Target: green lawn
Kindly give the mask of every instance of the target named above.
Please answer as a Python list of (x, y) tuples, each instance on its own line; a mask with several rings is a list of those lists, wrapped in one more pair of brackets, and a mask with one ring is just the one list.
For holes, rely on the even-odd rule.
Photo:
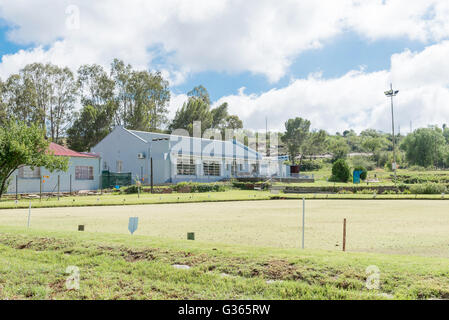
[[(156, 204), (218, 202), (246, 201), (280, 199), (300, 199), (304, 198), (309, 199), (348, 199), (367, 200), (374, 199), (395, 200), (399, 199), (420, 200), (449, 200), (449, 195), (442, 196), (438, 195), (393, 194), (384, 194), (380, 195), (368, 194), (327, 194), (323, 193), (301, 194), (287, 194), (281, 193), (276, 195), (266, 191), (231, 190), (223, 192), (197, 193), (148, 194), (144, 193), (139, 196), (137, 194), (123, 195), (110, 194), (106, 195), (90, 196), (76, 196), (61, 197), (59, 200), (55, 197), (39, 199), (21, 199), (16, 202), (15, 200), (0, 200), (0, 213), (2, 209), (24, 209), (29, 207), (30, 201), (32, 208), (82, 207), (95, 206), (118, 206), (139, 205)], [(347, 186), (350, 184), (341, 184)]]
[[(300, 249), (301, 201), (276, 201), (216, 202), (97, 207), (49, 208), (31, 209), (31, 228), (26, 228), (28, 209), (0, 210), (0, 299), (434, 299), (449, 299), (449, 243), (447, 235), (449, 220), (446, 201), (324, 200), (306, 201), (306, 250)], [(76, 266), (80, 272), (80, 290), (68, 290), (66, 285), (68, 266)], [(380, 284), (377, 289), (366, 289), (369, 265), (379, 269)], [(342, 224), (343, 217), (348, 221), (347, 252), (341, 252)], [(129, 216), (139, 216), (139, 228), (133, 236), (128, 233), (127, 224)], [(186, 232), (195, 232), (196, 241), (186, 241)], [(86, 232), (76, 232), (78, 224), (85, 224)], [(172, 265), (188, 265), (189, 270), (176, 269)]]
[[(32, 209), (31, 218), (31, 226), (32, 230), (75, 231), (80, 223), (84, 225), (87, 233), (104, 233), (127, 234), (128, 218), (135, 216), (139, 216), (139, 228), (135, 234), (139, 235), (178, 240), (186, 239), (187, 232), (195, 232), (196, 241), (206, 243), (223, 243), (261, 247), (300, 248), (302, 200), (273, 200), (271, 201), (254, 201), (164, 204), (146, 205)], [(449, 258), (449, 244), (448, 235), (449, 225), (448, 202), (427, 200), (404, 200), (400, 201), (384, 200), (371, 200), (359, 201), (343, 200), (306, 200), (306, 220), (305, 239), (307, 248), (340, 251), (342, 247), (342, 219), (347, 218), (347, 250), (353, 252), (365, 252), (420, 255)], [(23, 227), (27, 225), (28, 209), (23, 209), (0, 210), (0, 225), (5, 226)]]
[[(449, 298), (449, 272), (447, 267), (448, 259), (406, 256), (293, 249), (281, 249), (220, 244), (210, 244), (206, 242), (162, 239), (147, 236), (98, 233), (50, 232), (0, 226), (0, 299), (392, 299), (440, 299)], [(80, 272), (80, 290), (67, 290), (66, 283), (68, 266), (76, 266)], [(366, 289), (367, 267), (374, 265), (380, 270), (379, 288), (370, 290)], [(189, 270), (174, 269), (173, 264), (189, 265)]]
[(199, 202), (230, 201), (253, 200), (265, 200), (270, 199), (270, 193), (266, 191), (255, 191), (232, 190), (224, 192), (198, 193), (187, 193), (155, 194), (145, 193), (139, 194), (127, 194), (121, 195), (113, 194), (93, 196), (75, 196), (61, 197), (59, 200), (55, 197), (39, 199), (21, 199), (16, 203), (13, 199), (0, 201), (0, 209), (28, 208), (30, 200), (33, 208), (70, 207), (96, 206), (127, 205), (157, 204), (170, 203)]

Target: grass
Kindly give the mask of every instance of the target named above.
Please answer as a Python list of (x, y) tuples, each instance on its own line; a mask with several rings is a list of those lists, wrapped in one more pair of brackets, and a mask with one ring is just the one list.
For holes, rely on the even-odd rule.
[[(185, 240), (187, 232), (195, 232), (195, 237), (198, 242), (213, 243), (223, 243), (259, 247), (300, 248), (302, 201), (255, 201), (167, 204), (144, 206), (128, 206), (32, 209), (31, 218), (31, 229), (67, 232), (76, 231), (79, 224), (85, 225), (86, 232), (98, 233), (128, 234), (128, 218), (135, 216), (139, 216), (139, 225), (136, 235), (178, 240)], [(419, 255), (449, 258), (449, 247), (446, 234), (449, 229), (449, 216), (447, 212), (447, 202), (443, 201), (413, 200), (394, 201), (376, 200), (357, 201), (349, 200), (315, 200), (306, 202), (306, 223), (305, 236), (307, 248), (340, 251), (342, 247), (342, 223), (344, 218), (348, 220), (347, 250), (353, 252), (364, 252)], [(28, 209), (0, 210), (0, 226), (23, 227), (27, 225)]]
[[(113, 194), (93, 196), (76, 196), (61, 197), (59, 201), (56, 197), (43, 198), (42, 200), (36, 199), (20, 199), (17, 201), (10, 199), (0, 201), (0, 211), (3, 209), (24, 209), (29, 207), (30, 201), (32, 208), (53, 208), (76, 207), (109, 206), (121, 206), (136, 205), (159, 204), (184, 203), (219, 202), (238, 201), (246, 201), (280, 199), (342, 199), (368, 200), (372, 199), (387, 200), (449, 200), (449, 195), (444, 196), (440, 195), (391, 194), (363, 194), (359, 193), (351, 194), (330, 194), (322, 193), (296, 194), (282, 193), (275, 195), (267, 191), (230, 190), (223, 192), (197, 193), (148, 194), (144, 193), (139, 196), (136, 194), (129, 194), (119, 195)], [(343, 184), (342, 185), (347, 186), (350, 184)]]
[[(354, 184), (352, 182), (346, 183), (336, 183), (327, 181), (327, 179), (331, 177), (331, 165), (325, 165), (322, 169), (308, 172), (302, 172), (306, 175), (312, 176), (313, 175), (315, 179), (315, 183), (289, 183), (286, 185), (292, 186), (305, 186), (303, 187), (317, 186), (321, 187), (328, 186), (334, 186), (338, 187), (347, 186), (351, 186)], [(377, 169), (368, 172), (368, 180), (376, 178), (380, 181), (376, 183), (370, 183), (370, 185), (375, 186), (391, 186), (395, 185), (392, 178), (393, 176), (393, 172), (384, 169), (376, 168)], [(397, 172), (398, 175), (424, 176), (433, 175), (449, 175), (449, 170), (436, 170), (416, 171), (405, 169), (398, 169)], [(285, 185), (287, 184), (282, 182), (277, 182), (276, 185)], [(363, 182), (362, 185), (366, 185)]]
[[(163, 239), (153, 237), (100, 233), (55, 232), (0, 226), (0, 299), (389, 299), (410, 299), (449, 298), (449, 272), (447, 268), (448, 259), (360, 253), (350, 253), (310, 250), (262, 248), (200, 242)], [(66, 270), (67, 266), (77, 266), (80, 271), (80, 290), (68, 290), (65, 285), (67, 277)], [(380, 271), (380, 285), (378, 289), (369, 290), (365, 287), (367, 276), (366, 267), (376, 265)], [(190, 265), (190, 270), (173, 269), (172, 264)]]
[(266, 191), (231, 190), (224, 192), (196, 193), (148, 194), (150, 193), (134, 194), (113, 195), (115, 194), (92, 196), (76, 196), (61, 197), (59, 201), (56, 197), (37, 199), (21, 199), (16, 203), (13, 199), (0, 201), (0, 209), (5, 209), (28, 208), (30, 200), (33, 208), (71, 207), (98, 206), (112, 206), (153, 204), (174, 203), (205, 202), (228, 201), (257, 200), (265, 200), (270, 199), (270, 193)]

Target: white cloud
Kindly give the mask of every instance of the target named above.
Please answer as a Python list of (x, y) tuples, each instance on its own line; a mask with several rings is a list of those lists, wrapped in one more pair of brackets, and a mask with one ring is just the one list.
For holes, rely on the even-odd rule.
[(414, 122), (412, 127), (449, 123), (449, 77), (449, 64), (441, 58), (449, 56), (449, 42), (444, 42), (428, 47), (420, 53), (406, 52), (392, 56), (392, 70), (368, 73), (364, 71), (352, 71), (339, 78), (331, 79), (322, 79), (319, 74), (310, 76), (306, 79), (297, 79), (284, 88), (271, 90), (260, 95), (246, 94), (241, 90), (238, 94), (222, 97), (216, 104), (228, 101), (230, 108), (230, 112), (238, 114), (244, 122), (244, 126), (258, 131), (265, 128), (266, 115), (271, 129), (283, 130), (286, 119), (300, 116), (311, 120), (313, 128), (324, 129), (331, 133), (351, 128), (358, 131), (368, 128), (375, 128), (390, 132), (391, 122), (390, 104), (383, 92), (387, 90), (391, 81), (395, 84), (400, 84), (400, 93), (395, 99), (395, 116), (396, 130), (400, 125), (403, 132), (408, 132), (410, 121)]
[[(84, 63), (99, 63), (107, 66), (113, 57), (119, 57), (139, 67), (153, 66), (154, 59), (162, 56), (174, 82), (185, 80), (185, 73), (209, 70), (232, 73), (246, 72), (265, 75), (270, 81), (275, 82), (285, 75), (292, 61), (303, 51), (322, 46), (323, 42), (347, 30), (352, 30), (370, 39), (390, 37), (406, 37), (424, 42), (440, 40), (449, 35), (449, 3), (445, 0), (391, 0), (387, 1), (375, 0), (356, 1), (352, 0), (305, 0), (301, 1), (239, 0), (206, 1), (196, 0), (187, 1), (179, 0), (121, 0), (113, 1), (63, 0), (59, 1), (47, 0), (0, 0), (0, 17), (13, 27), (7, 37), (12, 41), (37, 47), (26, 52), (20, 52), (2, 61), (2, 74), (15, 71), (30, 60), (51, 60), (56, 63), (66, 63), (75, 68)], [(67, 28), (66, 23), (72, 16), (65, 11), (72, 4), (79, 8), (80, 29)]]
[[(114, 1), (62, 0), (0, 0), (0, 18), (13, 28), (7, 35), (11, 41), (31, 46), (30, 49), (3, 56), (0, 65), (0, 76), (4, 78), (29, 63), (37, 61), (66, 65), (74, 69), (85, 63), (97, 63), (106, 66), (117, 56), (138, 68), (159, 68), (172, 85), (182, 84), (191, 72), (210, 71), (233, 73), (247, 72), (263, 75), (273, 83), (285, 75), (293, 60), (306, 50), (321, 47), (328, 40), (343, 32), (352, 31), (369, 40), (404, 37), (432, 45), (421, 52), (405, 51), (392, 57), (392, 69), (368, 74), (365, 70), (352, 71), (337, 79), (324, 79), (318, 74), (311, 75), (306, 79), (293, 79), (286, 88), (274, 89), (259, 95), (245, 94), (242, 89), (238, 94), (222, 98), (230, 103), (230, 111), (241, 116), (248, 127), (263, 129), (267, 114), (271, 128), (281, 129), (286, 118), (300, 115), (311, 119), (315, 128), (327, 128), (331, 131), (371, 127), (389, 130), (389, 109), (383, 93), (390, 81), (400, 84), (401, 93), (397, 98), (397, 118), (402, 127), (407, 127), (411, 119), (415, 126), (443, 122), (449, 115), (445, 104), (448, 99), (449, 43), (445, 41), (449, 36), (449, 2), (445, 0), (320, 0), (285, 0), (281, 1), (259, 0), (225, 0), (221, 1), (183, 0), (118, 0)], [(73, 4), (79, 7), (79, 29), (67, 28), (67, 7)], [(171, 118), (186, 98), (185, 95), (173, 95), (170, 107)]]
[(175, 115), (177, 110), (182, 107), (183, 103), (187, 101), (188, 100), (188, 96), (185, 94), (178, 94), (171, 92), (171, 97), (170, 102), (168, 108), (168, 117), (169, 119), (173, 119)]

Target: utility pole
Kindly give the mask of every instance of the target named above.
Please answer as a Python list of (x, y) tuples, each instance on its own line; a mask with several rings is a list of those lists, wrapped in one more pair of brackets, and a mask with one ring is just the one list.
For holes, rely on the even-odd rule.
[(390, 97), (391, 101), (391, 105), (392, 125), (392, 133), (393, 153), (393, 160), (392, 169), (394, 170), (394, 174), (395, 182), (396, 183), (397, 174), (396, 173), (396, 166), (397, 168), (396, 162), (395, 143), (394, 123), (394, 116), (393, 97), (396, 96), (399, 92), (399, 90), (393, 90), (393, 87), (391, 83), (390, 85), (390, 90), (385, 92), (384, 92), (387, 97)]

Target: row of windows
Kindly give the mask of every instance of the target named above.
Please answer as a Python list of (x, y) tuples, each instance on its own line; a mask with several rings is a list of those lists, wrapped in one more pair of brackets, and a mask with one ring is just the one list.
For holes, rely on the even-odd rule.
[(207, 176), (220, 176), (220, 172), (221, 166), (219, 162), (210, 161), (207, 161), (203, 162), (203, 167), (204, 175)]
[[(78, 180), (94, 180), (93, 170), (93, 166), (76, 166), (75, 169), (75, 179)], [(30, 169), (32, 168), (25, 166), (23, 166), (19, 168), (18, 172), (19, 178), (32, 179), (40, 179), (41, 177), (41, 171), (39, 167), (35, 167), (34, 169)]]
[[(196, 175), (196, 167), (193, 158), (177, 158), (177, 175)], [(209, 161), (204, 161), (203, 166), (204, 176), (220, 176), (221, 166), (219, 162)]]
[[(196, 175), (196, 167), (193, 158), (177, 158), (177, 175)], [(220, 176), (221, 166), (220, 162), (214, 161), (203, 161), (203, 171), (205, 176)], [(250, 164), (252, 165), (248, 168), (251, 173), (257, 173), (259, 170), (259, 164)], [(235, 162), (233, 165), (229, 164), (226, 165), (226, 170), (236, 172), (237, 168), (237, 164)], [(244, 171), (245, 167), (243, 164), (239, 164), (238, 167), (239, 171)]]
[(177, 161), (177, 174), (180, 175), (196, 175), (196, 168), (193, 159), (188, 159), (178, 158)]

